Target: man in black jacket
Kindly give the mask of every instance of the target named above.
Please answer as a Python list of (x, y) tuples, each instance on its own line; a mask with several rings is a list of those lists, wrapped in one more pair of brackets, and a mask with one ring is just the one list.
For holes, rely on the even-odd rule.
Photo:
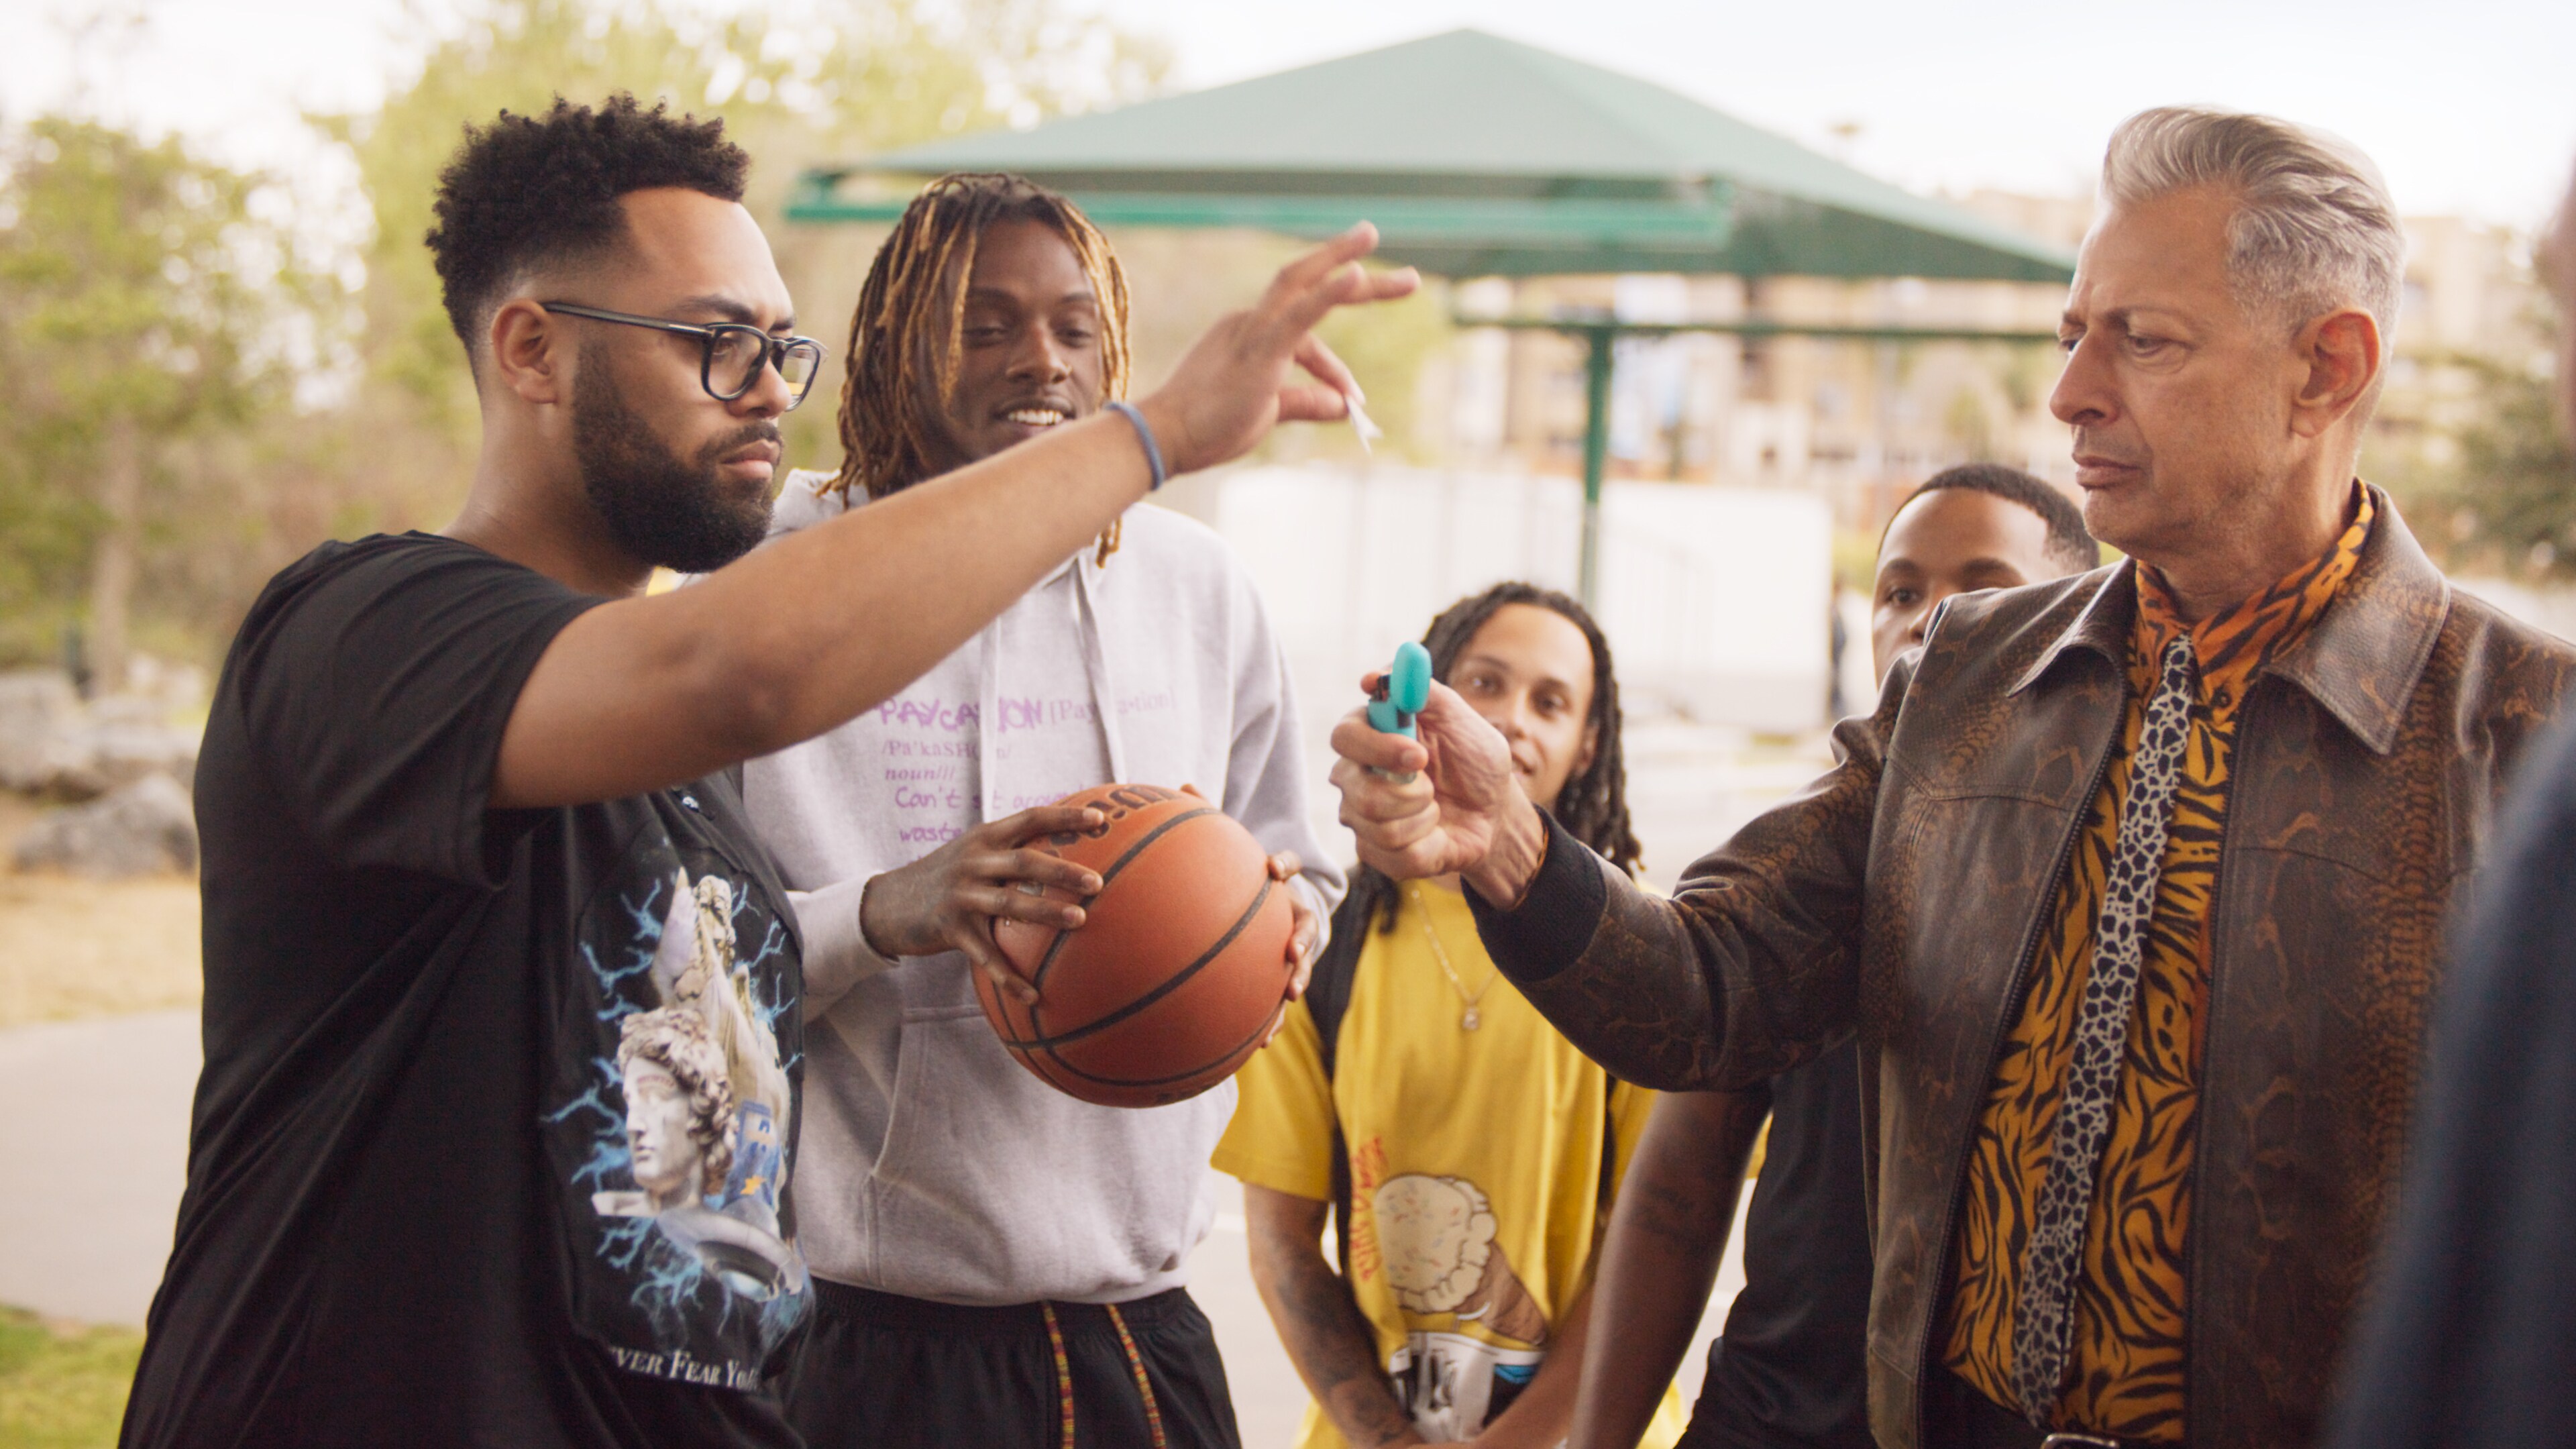
[[(1659, 1094), (1612, 1213), (1594, 1282), (1594, 1318), (1618, 1329), (1588, 1340), (1570, 1449), (1628, 1449), (1637, 1443), (1702, 1317), (1736, 1211), (1743, 1169), (1758, 1132), (1768, 1125), (1758, 1185), (1745, 1217), (1744, 1284), (1710, 1353), (1704, 1386), (1679, 1449), (1875, 1449), (1867, 1422), (1865, 1333), (1871, 1274), (1857, 1045), (1849, 1040), (1749, 1091)], [(2091, 570), (2100, 553), (2073, 501), (2039, 478), (2000, 464), (1978, 462), (1936, 473), (1896, 510), (1882, 539), (1871, 594), (1872, 668), (1882, 680), (1903, 653), (1921, 646), (1934, 609), (1961, 592), (2018, 587)]]
[(1859, 1035), (1877, 1251), (1869, 1332), (1871, 1427), (1883, 1448), (2090, 1443), (2269, 1449), (2312, 1441), (2393, 1195), (2451, 891), (2477, 865), (2505, 778), (2576, 676), (2576, 650), (2449, 588), (2382, 493), (2353, 472), (2394, 326), (2404, 237), (2376, 168), (2348, 146), (2266, 117), (2163, 109), (2124, 122), (2105, 156), (2105, 211), (2085, 242), (2059, 335), (2069, 358), (2050, 405), (2071, 427), (2088, 528), (2129, 558), (2072, 581), (1956, 598), (1889, 678), (1874, 716), (1840, 727), (1838, 767), (1691, 868), (1668, 903), (1600, 870), (1519, 797), (1490, 730), (1436, 688), (1413, 741), (1343, 722), (1335, 776), (1364, 861), (1400, 878), (1462, 870), (1490, 954), (1565, 1034), (1620, 1077), (1658, 1088), (1742, 1088), (1796, 1066), (1850, 1031)]

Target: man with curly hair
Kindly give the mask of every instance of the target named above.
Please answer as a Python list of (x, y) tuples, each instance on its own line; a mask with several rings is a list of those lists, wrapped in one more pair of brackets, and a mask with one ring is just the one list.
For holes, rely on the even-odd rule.
[[(441, 179), (429, 245), (480, 401), (483, 443), (462, 511), (443, 532), (327, 543), (273, 579), (240, 630), (214, 700), (197, 778), (205, 916), (205, 1052), (185, 1198), (123, 1432), (126, 1445), (788, 1445), (797, 1441), (760, 1383), (808, 1301), (790, 1204), (766, 1227), (777, 1181), (792, 1177), (803, 969), (841, 949), (825, 931), (809, 942), (725, 771), (871, 709), (957, 646), (1165, 477), (1239, 455), (1281, 418), (1340, 418), (1349, 376), (1309, 332), (1333, 306), (1409, 291), (1409, 275), (1368, 276), (1352, 263), (1374, 243), (1364, 226), (1286, 268), (1256, 308), (1217, 325), (1160, 392), (735, 563), (765, 533), (782, 416), (816, 380), (822, 348), (795, 334), (792, 301), (742, 196), (748, 160), (720, 128), (621, 97), (474, 128)], [(764, 1151), (738, 1154), (714, 1200), (638, 1219), (600, 1205), (636, 1188), (617, 1061), (621, 1018), (665, 1006), (654, 967), (680, 891), (708, 881), (732, 949), (729, 1049), (775, 1059), (729, 1065), (738, 1081), (785, 1077), (778, 1113), (736, 1120)], [(647, 597), (654, 568), (712, 572), (695, 588)]]

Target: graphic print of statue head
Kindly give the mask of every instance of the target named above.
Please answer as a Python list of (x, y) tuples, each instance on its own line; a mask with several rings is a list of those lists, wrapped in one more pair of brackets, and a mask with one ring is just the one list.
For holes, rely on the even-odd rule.
[(1461, 1321), (1477, 1322), (1503, 1338), (1536, 1345), (1548, 1336), (1546, 1316), (1514, 1273), (1497, 1239), (1498, 1224), (1487, 1195), (1469, 1179), (1406, 1173), (1389, 1179), (1372, 1196), (1374, 1227), (1390, 1285), (1403, 1309), (1413, 1314), (1455, 1314)]
[(736, 1112), (725, 1056), (698, 1011), (667, 1007), (628, 1016), (622, 1022), (618, 1061), (627, 1112), (626, 1126), (632, 1175), (657, 1211), (700, 1202), (706, 1194), (722, 1192), (732, 1163)]

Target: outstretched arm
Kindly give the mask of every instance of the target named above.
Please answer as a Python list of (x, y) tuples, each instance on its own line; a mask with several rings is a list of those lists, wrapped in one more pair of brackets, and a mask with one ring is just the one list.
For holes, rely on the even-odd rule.
[(1766, 1089), (1739, 1093), (1674, 1093), (1658, 1096), (1619, 1191), (1597, 1263), (1594, 1311), (1620, 1329), (1587, 1345), (1569, 1449), (1632, 1449), (1650, 1422), (1707, 1306), (1731, 1226), (1749, 1150), (1770, 1108)]
[(1686, 871), (1672, 900), (1658, 900), (1564, 832), (1523, 796), (1501, 736), (1446, 686), (1437, 685), (1417, 719), (1420, 740), (1375, 731), (1357, 710), (1336, 727), (1334, 779), (1363, 861), (1401, 880), (1460, 871), (1488, 953), (1530, 1001), (1585, 1054), (1624, 1080), (1662, 1091), (1751, 1087), (1812, 1056), (1855, 1025), (1862, 900), (1885, 746), (1911, 678), (1910, 657), (1891, 670), (1877, 712), (1836, 727), (1837, 765), (1799, 796), (1758, 818)]
[[(1138, 437), (1122, 417), (1106, 414), (1062, 427), (996, 456), (760, 550), (687, 589), (595, 607), (562, 629), (530, 674), (504, 731), (491, 797), (495, 808), (532, 807), (608, 799), (677, 783), (817, 735), (885, 699), (951, 652), (1148, 490), (1149, 467)], [(1285, 267), (1255, 308), (1224, 320), (1197, 342), (1166, 385), (1139, 404), (1173, 473), (1201, 469), (1241, 455), (1281, 420), (1341, 418), (1349, 373), (1310, 331), (1335, 306), (1406, 295), (1416, 284), (1411, 271), (1368, 275), (1355, 262), (1375, 245), (1365, 225)]]
[(1325, 1259), (1320, 1243), (1330, 1204), (1245, 1183), (1244, 1189), (1252, 1271), (1258, 1291), (1300, 1376), (1325, 1415), (1355, 1449), (1424, 1444), (1378, 1362), (1373, 1334), (1344, 1282)]

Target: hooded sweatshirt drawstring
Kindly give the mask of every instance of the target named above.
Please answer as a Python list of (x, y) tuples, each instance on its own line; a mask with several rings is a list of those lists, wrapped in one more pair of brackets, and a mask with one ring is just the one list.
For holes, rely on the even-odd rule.
[(981, 631), (976, 731), (980, 822), (988, 823), (997, 818), (996, 743), (1001, 728), (999, 677), (1003, 630), (1010, 620), (1007, 613)]
[[(1116, 711), (1117, 692), (1110, 672), (1095, 579), (1099, 566), (1079, 554), (1037, 587), (1040, 592), (1050, 588), (1070, 570), (1071, 586), (1068, 607), (1108, 765), (1109, 783), (1129, 783), (1123, 738)], [(997, 779), (997, 742), (1003, 725), (1001, 659), (1006, 647), (1002, 636), (1013, 617), (1007, 613), (982, 631), (978, 697), (977, 748), (980, 819), (987, 823), (1008, 812), (998, 808), (1004, 798)]]
[(1085, 567), (1079, 559), (1074, 566), (1076, 628), (1097, 719), (1102, 735), (1111, 781), (1130, 784), (1116, 705), (1119, 696), (1110, 670), (1095, 583), (1092, 576), (1100, 566)]

